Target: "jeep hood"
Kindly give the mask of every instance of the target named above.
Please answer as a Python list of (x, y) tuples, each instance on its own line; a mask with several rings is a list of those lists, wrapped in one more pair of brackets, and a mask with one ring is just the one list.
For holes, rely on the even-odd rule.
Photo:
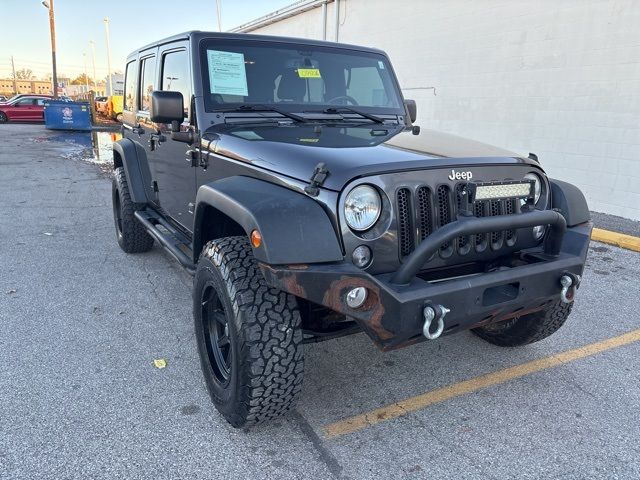
[(204, 145), (217, 154), (307, 182), (317, 165), (323, 162), (330, 171), (323, 188), (339, 191), (350, 181), (359, 177), (401, 171), (437, 168), (453, 168), (497, 164), (539, 164), (518, 154), (479, 142), (444, 133), (423, 129), (419, 135), (414, 135), (398, 126), (370, 124), (365, 126), (303, 125), (252, 124), (252, 125), (214, 126), (203, 135)]

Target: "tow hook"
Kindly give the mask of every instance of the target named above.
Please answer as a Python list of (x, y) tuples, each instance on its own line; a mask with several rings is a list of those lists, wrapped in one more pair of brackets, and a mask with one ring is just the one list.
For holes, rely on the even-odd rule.
[[(441, 305), (426, 305), (423, 310), (424, 321), (423, 330), (423, 335), (428, 339), (433, 340), (439, 338), (444, 329), (444, 318), (451, 310)], [(435, 332), (431, 333), (430, 328), (435, 319), (437, 322), (437, 328)]]
[(570, 303), (574, 300), (576, 291), (580, 283), (581, 277), (577, 275), (570, 273), (566, 273), (561, 277), (560, 282), (562, 287), (561, 294), (561, 299), (563, 303)]

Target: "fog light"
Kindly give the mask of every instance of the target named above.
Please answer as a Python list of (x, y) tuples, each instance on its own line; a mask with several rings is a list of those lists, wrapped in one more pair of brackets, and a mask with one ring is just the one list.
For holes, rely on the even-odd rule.
[(537, 240), (541, 239), (545, 232), (545, 226), (539, 225), (541, 226), (537, 226), (533, 227), (533, 235), (536, 240)]
[(365, 268), (370, 264), (372, 255), (370, 248), (364, 245), (362, 245), (355, 248), (352, 254), (352, 260), (355, 265), (360, 268)]
[(351, 308), (358, 308), (364, 304), (366, 300), (367, 296), (367, 290), (363, 287), (356, 287), (349, 291), (346, 295), (346, 301), (347, 305)]

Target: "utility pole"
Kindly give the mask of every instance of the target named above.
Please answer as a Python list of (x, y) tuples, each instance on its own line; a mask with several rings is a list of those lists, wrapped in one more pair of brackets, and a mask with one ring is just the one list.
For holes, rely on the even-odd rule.
[(107, 55), (108, 76), (108, 80), (109, 90), (110, 95), (113, 95), (113, 89), (111, 71), (111, 57), (110, 46), (109, 23), (109, 18), (105, 16), (104, 20), (106, 37)]
[(83, 52), (84, 69), (85, 81), (86, 90), (88, 93), (89, 89), (89, 84), (87, 72), (86, 52)]
[(56, 61), (56, 47), (55, 28), (54, 5), (54, 0), (44, 0), (41, 4), (48, 9), (49, 13), (49, 19), (51, 40), (52, 60), (52, 72), (53, 94), (54, 98), (58, 98), (58, 89)]
[(218, 31), (221, 32), (221, 9), (220, 4), (221, 0), (216, 0), (217, 17)]
[(97, 87), (96, 65), (95, 62), (95, 42), (92, 40), (90, 40), (89, 43), (92, 52), (92, 56), (93, 76), (93, 82), (95, 87)]
[(17, 93), (17, 82), (15, 69), (14, 58), (15, 57), (11, 56), (11, 60), (13, 76), (13, 92), (15, 96)]

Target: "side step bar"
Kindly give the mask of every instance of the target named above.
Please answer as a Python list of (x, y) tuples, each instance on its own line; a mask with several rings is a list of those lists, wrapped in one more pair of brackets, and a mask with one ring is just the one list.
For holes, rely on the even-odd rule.
[[(164, 249), (170, 253), (192, 276), (196, 271), (191, 257), (183, 250), (191, 251), (188, 238), (165, 220), (165, 219), (152, 210), (136, 211), (134, 214), (137, 219), (147, 230), (150, 235), (162, 245)], [(159, 226), (163, 229), (162, 231)]]

